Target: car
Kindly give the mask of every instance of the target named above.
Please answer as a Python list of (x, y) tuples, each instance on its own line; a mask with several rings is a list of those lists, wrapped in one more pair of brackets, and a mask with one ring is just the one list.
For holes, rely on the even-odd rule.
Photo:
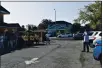
[(73, 38), (76, 40), (83, 40), (83, 33), (76, 33), (78, 34), (74, 34)]
[(88, 33), (89, 37), (89, 43), (92, 44), (94, 42), (92, 41), (99, 37), (101, 37), (101, 31), (91, 31)]
[(101, 66), (102, 64), (102, 40), (100, 39), (98, 40), (96, 40), (95, 48), (93, 50), (93, 56), (95, 60), (100, 61)]
[(96, 44), (97, 39), (98, 40), (101, 40), (103, 38), (99, 37), (95, 39), (94, 38), (93, 43), (92, 42), (89, 46), (92, 48), (94, 48)]
[(46, 34), (46, 36), (51, 37), (51, 34)]
[(94, 37), (94, 40), (98, 38), (101, 38), (102, 36), (102, 32), (98, 32)]
[(93, 40), (95, 35), (97, 34), (97, 31), (91, 31), (87, 34), (89, 34), (89, 40)]
[(74, 36), (70, 33), (63, 33), (65, 34), (61, 34), (56, 37), (63, 38), (67, 38), (72, 37)]
[(96, 45), (96, 41), (99, 40), (103, 39), (101, 38), (100, 36), (98, 39), (97, 37), (94, 41), (93, 39), (93, 45)]

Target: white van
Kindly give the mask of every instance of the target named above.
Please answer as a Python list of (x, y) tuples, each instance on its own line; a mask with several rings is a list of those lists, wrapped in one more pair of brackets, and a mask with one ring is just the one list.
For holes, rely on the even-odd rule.
[(89, 39), (90, 43), (93, 43), (93, 39), (94, 40), (97, 38), (101, 38), (102, 34), (102, 32), (100, 31), (91, 31), (89, 34)]

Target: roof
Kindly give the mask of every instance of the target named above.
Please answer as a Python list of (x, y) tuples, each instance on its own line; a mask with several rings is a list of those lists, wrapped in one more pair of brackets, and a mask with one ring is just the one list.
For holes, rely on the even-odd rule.
[(9, 23), (8, 22), (7, 27), (20, 27), (19, 23)]
[(61, 24), (71, 24), (71, 23), (64, 21), (56, 21), (56, 23)]
[(19, 23), (0, 23), (0, 27), (20, 27)]
[(10, 14), (10, 12), (0, 5), (0, 14)]
[(71, 23), (64, 21), (55, 21), (57, 22), (49, 23), (50, 24), (70, 24), (73, 25)]
[(7, 25), (7, 23), (0, 23), (0, 27), (6, 27)]

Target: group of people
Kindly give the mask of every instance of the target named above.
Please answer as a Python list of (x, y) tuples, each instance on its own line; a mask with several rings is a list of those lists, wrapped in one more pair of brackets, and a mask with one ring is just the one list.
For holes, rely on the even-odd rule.
[[(22, 37), (22, 35), (21, 35), (17, 32), (13, 32), (7, 31), (0, 34), (0, 55), (13, 51), (17, 50), (15, 49), (20, 49), (24, 47), (25, 43), (25, 41)], [(50, 40), (49, 36), (48, 36), (45, 34), (44, 33), (43, 42), (44, 40), (46, 44), (50, 44)], [(35, 41), (37, 45), (38, 43), (39, 45), (40, 37), (38, 35), (35, 35), (35, 38), (33, 42)]]
[(22, 40), (21, 36), (17, 35), (18, 34), (13, 32), (7, 31), (0, 34), (0, 55), (13, 51), (17, 49), (18, 49), (22, 48), (23, 44), (23, 40)]

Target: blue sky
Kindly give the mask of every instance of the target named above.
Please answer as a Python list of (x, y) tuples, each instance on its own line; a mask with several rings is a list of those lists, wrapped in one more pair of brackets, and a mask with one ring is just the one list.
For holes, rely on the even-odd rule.
[(43, 19), (52, 19), (50, 20), (55, 21), (55, 17), (54, 13), (55, 14), (54, 10), (55, 8), (57, 13), (56, 16), (56, 20), (63, 20), (68, 22), (73, 23), (73, 20), (78, 17), (79, 9), (84, 8), (84, 6), (93, 3), (91, 2), (2, 2), (1, 5), (6, 8), (6, 9), (10, 11), (10, 15), (5, 15), (5, 22), (10, 23), (19, 23), (21, 25), (33, 24), (37, 26), (42, 20)]

